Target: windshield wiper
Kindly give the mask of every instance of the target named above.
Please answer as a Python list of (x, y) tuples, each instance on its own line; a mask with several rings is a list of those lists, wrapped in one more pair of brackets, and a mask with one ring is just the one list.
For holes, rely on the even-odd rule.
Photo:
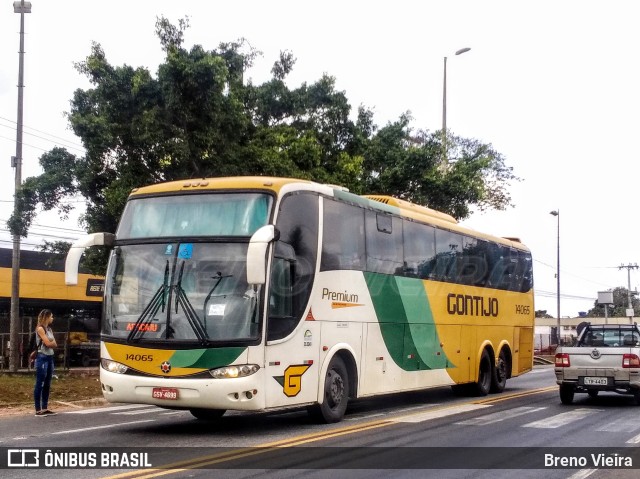
[[(169, 263), (167, 259), (163, 283), (154, 294), (152, 298), (138, 318), (127, 338), (127, 342), (131, 342), (135, 339), (139, 339), (144, 335), (145, 329), (141, 327), (144, 324), (149, 324), (153, 319), (161, 306), (164, 312), (168, 277)], [(137, 333), (140, 333), (137, 338)]]
[(179, 271), (178, 280), (175, 286), (176, 291), (175, 310), (176, 314), (178, 311), (178, 305), (182, 306), (186, 317), (197, 337), (204, 345), (207, 342), (208, 334), (200, 321), (196, 312), (181, 285), (185, 263), (184, 260)]
[(216, 275), (211, 278), (216, 280), (216, 281), (212, 288), (211, 288), (204, 301), (203, 306), (203, 320), (206, 329), (207, 306), (208, 302), (212, 296), (213, 293), (221, 283), (223, 279), (228, 278), (234, 275), (224, 275), (223, 276), (221, 272), (217, 272)]

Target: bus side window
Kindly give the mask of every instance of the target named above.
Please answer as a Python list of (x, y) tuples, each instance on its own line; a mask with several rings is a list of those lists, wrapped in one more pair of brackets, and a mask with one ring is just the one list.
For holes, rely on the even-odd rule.
[(356, 206), (324, 198), (324, 230), (320, 271), (325, 271), (337, 269), (355, 270), (364, 271), (366, 266), (365, 247), (364, 218), (364, 209)]

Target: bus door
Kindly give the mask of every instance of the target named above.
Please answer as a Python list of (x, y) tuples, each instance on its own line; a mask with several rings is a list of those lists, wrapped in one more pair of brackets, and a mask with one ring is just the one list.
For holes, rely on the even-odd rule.
[(318, 394), (318, 380), (320, 332), (319, 323), (312, 320), (312, 316), (300, 317), (300, 308), (295, 304), (300, 295), (296, 294), (294, 283), (296, 264), (293, 254), (286, 254), (286, 247), (279, 243), (272, 264), (272, 271), (267, 311), (267, 338), (265, 356), (266, 380), (266, 407), (276, 407), (315, 402)]

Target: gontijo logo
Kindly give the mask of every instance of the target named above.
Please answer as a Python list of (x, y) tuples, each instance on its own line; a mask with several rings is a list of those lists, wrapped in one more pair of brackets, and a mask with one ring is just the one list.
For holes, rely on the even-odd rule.
[(340, 308), (360, 306), (364, 305), (358, 303), (359, 299), (358, 295), (350, 293), (345, 290), (344, 292), (332, 291), (327, 288), (323, 288), (322, 293), (322, 299), (332, 301), (331, 306), (333, 309)]

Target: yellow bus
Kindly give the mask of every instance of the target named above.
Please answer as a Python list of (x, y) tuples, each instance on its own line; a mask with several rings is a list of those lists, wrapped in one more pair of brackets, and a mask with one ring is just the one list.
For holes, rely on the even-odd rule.
[[(28, 346), (35, 329), (38, 315), (42, 309), (50, 309), (54, 314), (56, 321), (54, 328), (60, 347), (57, 351), (56, 360), (65, 360), (67, 364), (74, 363), (85, 366), (97, 361), (99, 356), (98, 342), (100, 334), (100, 320), (102, 305), (104, 281), (103, 277), (91, 275), (86, 270), (79, 274), (77, 285), (71, 286), (65, 285), (64, 261), (55, 254), (37, 251), (21, 250), (20, 261), (20, 293), (18, 326), (19, 340), (18, 347), (20, 354), (19, 367), (26, 367), (28, 363)], [(8, 248), (0, 248), (0, 367), (9, 363), (10, 325), (10, 317), (12, 286), (12, 268), (13, 250)]]
[(228, 410), (259, 411), (305, 406), (320, 422), (340, 422), (350, 399), (450, 385), (457, 390), (481, 395), (504, 390), (507, 379), (532, 369), (534, 315), (531, 253), (516, 239), (497, 238), (461, 227), (451, 216), (391, 197), (355, 195), (340, 187), (295, 179), (260, 177), (235, 177), (177, 181), (133, 189), (115, 234), (92, 234), (73, 245), (67, 258), (67, 281), (72, 285), (83, 248), (103, 243), (113, 246), (106, 277), (101, 343), (101, 383), (105, 398), (112, 402), (154, 404), (165, 408), (189, 410), (196, 418), (214, 420)]

